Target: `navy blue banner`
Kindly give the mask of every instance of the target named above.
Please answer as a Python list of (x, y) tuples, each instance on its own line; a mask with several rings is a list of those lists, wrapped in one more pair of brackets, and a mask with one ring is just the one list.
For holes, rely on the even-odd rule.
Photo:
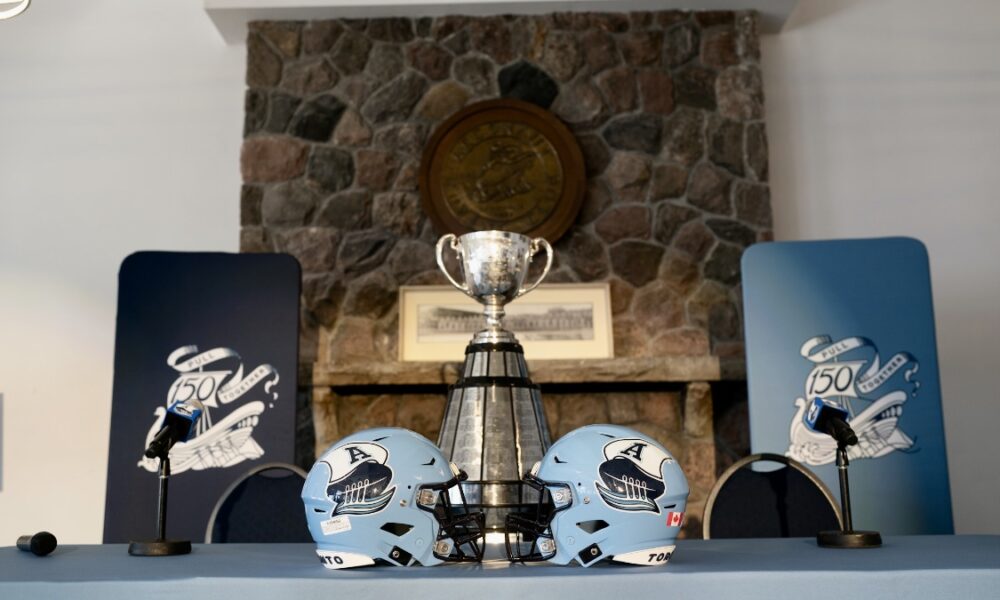
[(748, 249), (742, 258), (752, 452), (782, 453), (807, 465), (838, 495), (834, 438), (809, 428), (807, 411), (817, 396), (848, 413), (848, 421), (860, 440), (849, 451), (854, 523), (859, 529), (876, 529), (885, 534), (940, 534), (953, 532), (928, 257), (922, 242), (906, 238), (877, 239), (759, 244)]
[(295, 402), (297, 370), (300, 267), (292, 256), (275, 254), (140, 252), (127, 257), (120, 268), (112, 408), (104, 532), (104, 543), (155, 539), (159, 460), (144, 458), (143, 451), (161, 427), (168, 405), (196, 398), (206, 407), (189, 439), (174, 446), (170, 453), (171, 471), (167, 533), (170, 538), (203, 542), (209, 517), (220, 494), (241, 474), (262, 462), (292, 462), (294, 458)]

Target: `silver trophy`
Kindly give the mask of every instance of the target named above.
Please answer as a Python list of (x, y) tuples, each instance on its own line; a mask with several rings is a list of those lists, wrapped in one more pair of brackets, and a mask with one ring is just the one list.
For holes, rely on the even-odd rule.
[[(553, 251), (549, 243), (541, 237), (533, 239), (517, 233), (498, 231), (477, 231), (457, 237), (453, 234), (446, 234), (439, 239), (436, 248), (437, 265), (453, 285), (460, 290), (484, 305), (487, 328), (476, 335), (474, 342), (498, 341), (497, 335), (513, 336), (502, 329), (502, 319), (505, 313), (504, 305), (534, 289), (548, 273), (553, 259)], [(523, 285), (530, 264), (535, 254), (544, 247), (547, 258), (544, 270), (535, 282), (527, 286)], [(462, 268), (464, 283), (460, 283), (453, 278), (444, 264), (443, 251), (446, 245), (455, 252)]]
[[(537, 501), (537, 492), (521, 485), (521, 478), (544, 453), (550, 444), (549, 432), (538, 388), (530, 379), (522, 348), (512, 333), (502, 328), (505, 305), (535, 288), (549, 272), (553, 257), (552, 247), (543, 239), (502, 231), (479, 231), (457, 237), (450, 233), (440, 238), (436, 248), (438, 265), (454, 286), (485, 306), (486, 328), (476, 333), (466, 349), (466, 355), (460, 378), (451, 388), (438, 443), (446, 455), (468, 472), (469, 480), (463, 484), (467, 502), (485, 511), (487, 529), (502, 531), (506, 514), (532, 507)], [(547, 253), (546, 264), (540, 276), (532, 284), (523, 284), (533, 257), (542, 249)], [(461, 284), (447, 271), (442, 254), (447, 247), (456, 254), (462, 269)]]

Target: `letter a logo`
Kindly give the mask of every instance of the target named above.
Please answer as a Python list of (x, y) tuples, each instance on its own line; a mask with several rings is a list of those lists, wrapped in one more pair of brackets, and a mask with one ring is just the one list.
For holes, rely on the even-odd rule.
[(353, 446), (349, 446), (344, 449), (350, 454), (350, 463), (353, 464), (359, 461), (365, 459), (369, 459), (373, 457), (357, 447)]
[(622, 455), (629, 455), (633, 457), (638, 461), (642, 461), (642, 452), (646, 445), (641, 443), (635, 443), (619, 453)]

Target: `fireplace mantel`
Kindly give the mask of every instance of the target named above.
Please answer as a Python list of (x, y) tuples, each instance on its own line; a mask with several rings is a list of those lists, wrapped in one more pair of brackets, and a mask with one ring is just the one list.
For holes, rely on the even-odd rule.
[[(624, 358), (593, 360), (557, 360), (529, 361), (532, 381), (541, 384), (576, 384), (622, 382), (638, 383), (649, 382), (678, 383), (694, 381), (718, 381), (723, 378), (719, 358), (714, 356), (675, 356), (669, 357)], [(313, 372), (313, 386), (348, 387), (436, 385), (452, 384), (457, 380), (462, 362), (392, 362), (349, 365), (315, 364)]]
[(761, 33), (776, 33), (781, 29), (799, 0), (662, 0), (451, 0), (447, 1), (407, 0), (204, 0), (204, 8), (228, 45), (245, 43), (248, 22), (258, 20), (305, 20), (338, 18), (427, 17), (458, 14), (476, 16), (507, 14), (544, 14), (554, 12), (616, 12), (680, 10), (756, 10), (760, 15)]

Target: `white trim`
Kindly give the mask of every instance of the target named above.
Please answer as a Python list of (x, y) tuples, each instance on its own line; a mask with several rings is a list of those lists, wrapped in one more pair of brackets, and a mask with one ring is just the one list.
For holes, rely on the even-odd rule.
[(646, 566), (656, 566), (665, 565), (671, 557), (675, 549), (675, 545), (667, 545), (641, 550), (626, 553), (612, 556), (614, 561), (635, 565)]
[(324, 567), (334, 570), (355, 567), (372, 565), (376, 563), (371, 557), (356, 553), (317, 549), (316, 552)]
[(414, 18), (453, 15), (481, 16), (507, 14), (545, 14), (555, 12), (612, 12), (690, 10), (757, 10), (761, 16), (761, 32), (766, 33), (778, 33), (800, 0), (535, 0), (452, 0), (446, 3), (422, 0), (204, 0), (204, 8), (227, 44), (242, 44), (246, 38), (248, 22), (256, 20), (300, 20), (346, 18), (406, 17)]

